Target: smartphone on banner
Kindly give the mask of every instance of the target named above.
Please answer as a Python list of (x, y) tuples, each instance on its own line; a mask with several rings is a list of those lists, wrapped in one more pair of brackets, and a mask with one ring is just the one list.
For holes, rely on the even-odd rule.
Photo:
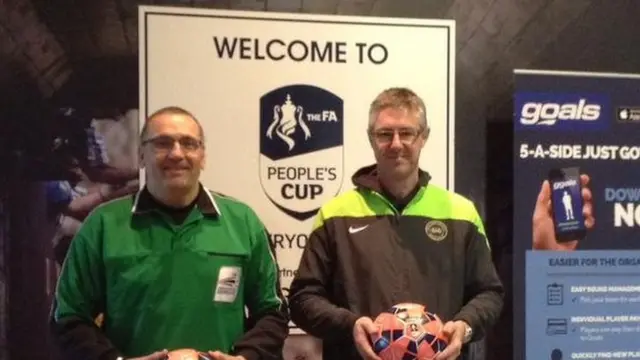
[(582, 188), (580, 177), (580, 169), (576, 166), (567, 168), (553, 169), (549, 171), (548, 178), (551, 188), (551, 195), (552, 209), (555, 231), (558, 242), (565, 242), (583, 239), (586, 234), (586, 228), (584, 222), (584, 217), (582, 211), (583, 207)]

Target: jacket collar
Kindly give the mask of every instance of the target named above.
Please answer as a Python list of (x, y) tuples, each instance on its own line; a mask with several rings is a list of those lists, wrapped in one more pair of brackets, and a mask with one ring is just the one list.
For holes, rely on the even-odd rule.
[[(210, 190), (200, 184), (200, 189), (196, 199), (196, 204), (197, 206), (203, 214), (208, 215), (220, 216), (221, 214), (218, 206)], [(150, 212), (158, 209), (154, 202), (151, 194), (146, 187), (138, 191), (135, 195), (131, 211), (134, 215), (138, 215)]]
[[(363, 167), (358, 170), (353, 174), (352, 179), (353, 184), (357, 187), (375, 191), (382, 194), (382, 187), (378, 177), (377, 164), (367, 166)], [(431, 177), (429, 173), (420, 169), (419, 170), (419, 186), (423, 187), (427, 185), (431, 179)]]

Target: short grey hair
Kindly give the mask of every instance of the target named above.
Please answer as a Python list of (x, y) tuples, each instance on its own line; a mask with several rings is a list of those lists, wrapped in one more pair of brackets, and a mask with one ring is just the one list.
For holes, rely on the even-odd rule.
[(144, 141), (148, 131), (148, 126), (151, 121), (155, 118), (161, 115), (167, 114), (172, 115), (182, 115), (190, 118), (194, 120), (198, 127), (202, 143), (205, 141), (204, 131), (199, 121), (192, 113), (185, 109), (177, 106), (167, 106), (153, 112), (147, 119), (143, 125), (140, 135), (140, 141)]
[(369, 117), (368, 132), (370, 133), (381, 111), (390, 108), (404, 110), (418, 118), (419, 125), (424, 132), (429, 130), (426, 113), (426, 107), (423, 100), (413, 91), (411, 89), (404, 87), (393, 87), (383, 90), (372, 102), (369, 111)]

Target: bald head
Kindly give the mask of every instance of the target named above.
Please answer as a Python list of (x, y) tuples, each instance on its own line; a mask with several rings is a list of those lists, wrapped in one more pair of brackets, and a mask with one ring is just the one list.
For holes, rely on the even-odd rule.
[(185, 109), (177, 106), (168, 106), (160, 109), (151, 114), (147, 119), (144, 124), (140, 134), (140, 142), (142, 143), (147, 137), (149, 127), (154, 120), (159, 118), (163, 115), (181, 115), (189, 118), (195, 122), (198, 127), (199, 131), (200, 138), (204, 144), (204, 132), (202, 127), (200, 123), (196, 117), (192, 113)]

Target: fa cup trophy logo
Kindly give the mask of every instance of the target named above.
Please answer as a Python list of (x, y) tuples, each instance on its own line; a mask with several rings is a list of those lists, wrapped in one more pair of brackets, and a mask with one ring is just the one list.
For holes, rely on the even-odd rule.
[(310, 131), (303, 118), (303, 106), (296, 106), (291, 100), (290, 94), (287, 94), (285, 103), (281, 105), (275, 105), (273, 111), (273, 120), (267, 130), (266, 136), (270, 139), (272, 139), (274, 130), (276, 135), (287, 144), (291, 151), (295, 145), (295, 141), (292, 136), (295, 132), (297, 126), (299, 125), (305, 135), (304, 140), (308, 139), (311, 135)]

